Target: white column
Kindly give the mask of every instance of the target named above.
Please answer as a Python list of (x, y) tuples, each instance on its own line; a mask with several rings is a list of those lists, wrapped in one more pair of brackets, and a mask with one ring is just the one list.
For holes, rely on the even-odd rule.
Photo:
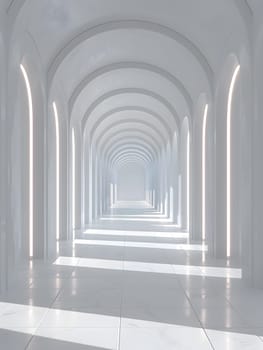
[(7, 288), (8, 276), (8, 269), (7, 262), (8, 256), (7, 245), (8, 225), (7, 217), (8, 213), (9, 204), (8, 197), (8, 185), (9, 187), (8, 178), (8, 170), (10, 166), (8, 154), (9, 154), (7, 144), (9, 138), (9, 132), (7, 114), (6, 107), (6, 92), (7, 88), (6, 75), (7, 68), (6, 67), (6, 57), (2, 54), (7, 51), (5, 46), (0, 37), (0, 74), (2, 78), (0, 82), (0, 170), (1, 174), (0, 179), (0, 294), (4, 292)]

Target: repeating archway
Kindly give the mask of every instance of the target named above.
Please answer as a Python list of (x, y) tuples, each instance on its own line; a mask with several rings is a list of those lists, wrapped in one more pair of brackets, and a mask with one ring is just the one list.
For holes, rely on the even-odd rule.
[(102, 67), (93, 72), (88, 76), (83, 79), (75, 89), (72, 94), (69, 100), (69, 110), (71, 114), (73, 107), (81, 93), (88, 85), (98, 77), (103, 75), (103, 74), (117, 70), (129, 69), (131, 68), (135, 69), (139, 69), (143, 71), (148, 71), (157, 74), (166, 79), (172, 83), (176, 89), (178, 89), (185, 101), (190, 113), (192, 112), (193, 104), (192, 98), (186, 88), (180, 80), (164, 69), (148, 63), (140, 62), (116, 62), (118, 63), (109, 64), (108, 66)]
[(87, 29), (70, 40), (68, 44), (59, 50), (59, 51), (52, 60), (48, 69), (48, 81), (50, 86), (59, 67), (67, 56), (79, 45), (83, 42), (94, 36), (102, 33), (120, 29), (128, 29), (135, 28), (160, 33), (178, 42), (188, 51), (193, 55), (202, 68), (202, 69), (213, 92), (214, 74), (212, 69), (206, 58), (196, 45), (191, 42), (190, 40), (180, 33), (170, 28), (160, 24), (148, 21), (138, 20), (120, 20), (118, 21), (112, 21), (101, 23)]
[[(182, 138), (181, 128), (183, 117), (176, 108), (176, 103), (166, 96), (169, 94), (158, 94), (146, 86), (144, 89), (135, 86), (131, 88), (113, 89), (84, 107), (88, 109), (85, 115), (77, 115), (78, 98), (85, 90), (92, 81), (108, 72), (133, 68), (156, 74), (172, 83), (174, 87), (180, 94), (182, 100), (189, 109), (189, 129), (192, 133), (192, 121), (196, 107), (193, 102), (195, 97), (185, 88), (184, 82), (179, 80), (174, 74), (160, 66), (146, 62), (139, 62), (134, 58), (130, 61), (117, 60), (95, 70), (77, 84), (69, 100), (64, 104), (69, 106), (69, 119), (73, 128), (79, 128), (78, 122), (81, 121), (82, 130), (77, 134), (80, 140), (77, 151), (81, 154), (85, 151), (87, 158), (91, 155), (93, 171), (101, 174), (103, 168), (112, 169), (127, 162), (137, 161), (165, 166), (177, 176), (176, 171), (172, 169), (173, 154), (181, 152), (180, 142)], [(214, 96), (214, 72), (204, 53), (185, 35), (163, 24), (139, 19), (124, 18), (107, 21), (103, 20), (90, 24), (86, 28), (76, 31), (65, 45), (60, 47), (60, 49), (54, 48), (54, 57), (49, 61), (48, 76), (48, 91), (51, 102), (57, 89), (57, 73), (62, 69), (67, 57), (79, 46), (91, 38), (101, 34), (126, 29), (139, 29), (141, 33), (158, 33), (162, 37), (167, 37), (179, 44), (191, 55), (199, 66), (208, 84), (210, 91), (204, 91), (208, 95)], [(169, 118), (150, 106), (147, 108), (141, 105), (130, 105), (114, 108), (114, 100), (122, 99), (125, 94), (136, 94), (140, 96), (146, 96), (157, 101), (169, 111)], [(176, 187), (177, 183), (166, 174), (162, 177), (158, 172), (160, 185), (164, 202), (170, 185)], [(251, 19), (251, 8), (245, 0), (235, 1), (234, 1), (247, 24)], [(26, 1), (17, 1), (13, 0), (7, 10), (8, 14), (18, 13)], [(109, 111), (100, 114), (96, 121), (97, 112), (106, 100), (112, 98), (113, 108)], [(134, 114), (138, 112), (138, 116), (126, 119), (122, 124), (117, 119), (117, 112), (127, 116), (129, 112)], [(147, 120), (142, 121), (139, 116), (140, 112), (148, 115), (153, 124)], [(178, 147), (173, 146), (173, 136), (176, 132), (178, 139)], [(48, 165), (54, 161), (51, 151), (48, 157)], [(68, 133), (69, 128), (65, 127), (63, 132)], [(170, 124), (170, 114), (174, 122)], [(127, 129), (123, 127), (126, 122)], [(42, 86), (43, 92), (46, 86)], [(44, 110), (43, 115), (48, 113)], [(42, 78), (41, 74), (37, 75)]]
[(91, 104), (85, 114), (85, 115), (82, 120), (82, 128), (84, 131), (89, 117), (91, 114), (96, 108), (98, 106), (106, 100), (111, 97), (119, 95), (120, 96), (124, 94), (133, 94), (144, 95), (152, 98), (164, 105), (174, 118), (176, 126), (180, 124), (180, 119), (177, 113), (177, 112), (169, 101), (165, 98), (154, 92), (146, 89), (134, 88), (124, 88), (122, 89), (114, 90), (107, 93), (101, 96)]

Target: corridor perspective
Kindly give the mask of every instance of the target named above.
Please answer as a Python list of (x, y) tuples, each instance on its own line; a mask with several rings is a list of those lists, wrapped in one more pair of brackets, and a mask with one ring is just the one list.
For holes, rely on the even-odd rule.
[(0, 334), (0, 350), (263, 350), (263, 56), (263, 0), (0, 0)]

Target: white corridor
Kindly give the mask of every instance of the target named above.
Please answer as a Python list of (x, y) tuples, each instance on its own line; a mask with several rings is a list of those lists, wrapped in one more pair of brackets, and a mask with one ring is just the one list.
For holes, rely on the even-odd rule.
[(263, 350), (263, 63), (263, 0), (0, 0), (0, 350)]

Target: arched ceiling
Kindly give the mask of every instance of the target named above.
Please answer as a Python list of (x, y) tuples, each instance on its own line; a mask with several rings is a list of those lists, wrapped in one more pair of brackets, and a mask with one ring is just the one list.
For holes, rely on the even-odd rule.
[[(111, 160), (111, 164), (130, 159), (146, 162), (157, 156), (181, 129), (182, 122), (186, 116), (191, 120), (194, 106), (201, 93), (212, 96), (215, 86), (215, 80), (229, 52), (238, 52), (247, 33), (247, 23), (251, 15), (251, 8), (246, 0), (122, 0), (2, 0), (7, 13), (18, 13), (15, 30), (20, 33), (24, 30), (30, 34), (37, 46), (46, 75), (47, 87), (51, 102), (58, 97), (57, 89), (63, 90), (64, 105), (68, 106), (70, 125), (80, 127), (88, 145), (92, 142), (92, 147), (104, 157), (105, 161)], [(124, 148), (124, 138), (129, 147)]]
[[(244, 10), (249, 9), (248, 3), (244, 0), (237, 1), (233, 0), (198, 0), (165, 0), (161, 2), (157, 0), (132, 1), (106, 0), (93, 1), (89, 0), (22, 0), (6, 0), (5, 6), (11, 8), (17, 3), (25, 2), (20, 16), (27, 16), (27, 30), (31, 31), (38, 44), (43, 62), (50, 68), (57, 56), (77, 38), (82, 41), (84, 33), (89, 29), (111, 22), (135, 20), (155, 23), (178, 33), (178, 37), (183, 37), (205, 57), (212, 70), (216, 72), (216, 64), (222, 55), (222, 50), (226, 52), (234, 42), (239, 43), (244, 29), (244, 24), (239, 3), (243, 4)], [(134, 28), (139, 28), (137, 23)], [(232, 36), (229, 35), (230, 29)]]

